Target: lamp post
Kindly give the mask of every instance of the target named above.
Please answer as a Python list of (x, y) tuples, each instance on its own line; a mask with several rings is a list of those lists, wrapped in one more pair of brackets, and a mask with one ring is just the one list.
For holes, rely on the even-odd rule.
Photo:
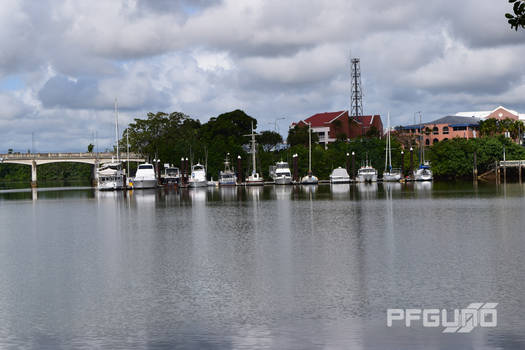
[(242, 156), (238, 155), (237, 160), (237, 181), (240, 185), (243, 181), (242, 176), (242, 166), (241, 157)]
[(346, 156), (346, 170), (348, 174), (350, 171), (350, 161), (349, 157), (350, 155), (347, 151)]
[(298, 156), (297, 154), (293, 154), (292, 159), (293, 157), (293, 179), (296, 183), (298, 180)]

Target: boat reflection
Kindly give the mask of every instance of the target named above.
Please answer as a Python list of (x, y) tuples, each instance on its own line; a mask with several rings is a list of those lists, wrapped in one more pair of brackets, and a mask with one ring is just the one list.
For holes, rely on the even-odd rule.
[(350, 184), (331, 184), (330, 187), (332, 198), (347, 198), (350, 191)]
[(282, 200), (285, 199), (290, 199), (292, 192), (292, 186), (275, 186), (274, 184), (273, 188), (275, 195), (276, 199)]
[(356, 183), (356, 188), (360, 198), (365, 199), (375, 199), (377, 196), (378, 187), (378, 183), (377, 182), (374, 182), (370, 183)]
[(236, 186), (222, 186), (218, 188), (218, 192), (221, 200), (224, 201), (235, 201), (237, 200), (238, 192), (238, 187)]
[(247, 198), (256, 201), (258, 201), (262, 195), (262, 194), (264, 190), (264, 186), (246, 186), (245, 189)]

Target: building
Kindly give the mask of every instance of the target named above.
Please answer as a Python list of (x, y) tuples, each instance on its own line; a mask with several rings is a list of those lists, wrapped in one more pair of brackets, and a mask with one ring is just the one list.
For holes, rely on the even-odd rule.
[(346, 111), (328, 112), (315, 114), (307, 118), (296, 123), (292, 123), (291, 128), (295, 127), (296, 125), (303, 126), (311, 125), (313, 133), (317, 133), (320, 142), (326, 146), (330, 143), (334, 142), (339, 138), (343, 138), (346, 140), (366, 135), (368, 131), (376, 129), (379, 135), (383, 135), (383, 124), (379, 115), (359, 116), (350, 120), (347, 109)]
[(455, 137), (464, 138), (476, 138), (479, 134), (479, 123), (481, 119), (475, 117), (453, 116), (446, 116), (430, 122), (419, 124), (397, 127), (396, 130), (400, 135), (413, 135), (416, 140), (422, 131), (422, 138), (425, 145), (431, 145), (441, 141), (450, 139)]
[(491, 111), (482, 111), (460, 112), (456, 113), (456, 116), (471, 117), (475, 117), (480, 119), (484, 119), (493, 118), (501, 120), (506, 119), (521, 120), (525, 120), (525, 113), (519, 113), (516, 111), (508, 109), (502, 106), (498, 106), (498, 107)]

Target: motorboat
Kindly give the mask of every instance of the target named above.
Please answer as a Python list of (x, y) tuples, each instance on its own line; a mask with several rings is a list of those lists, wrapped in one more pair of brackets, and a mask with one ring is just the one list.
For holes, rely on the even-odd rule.
[(418, 169), (414, 171), (414, 180), (417, 181), (432, 181), (433, 179), (433, 175), (432, 171), (428, 162), (424, 162), (426, 163), (420, 165)]
[(181, 176), (180, 177), (180, 172), (179, 168), (169, 164), (164, 164), (164, 172), (161, 176), (161, 183), (164, 185), (168, 185), (172, 184), (175, 185), (179, 185)]
[(97, 190), (116, 190), (125, 189), (125, 173), (120, 162), (112, 162), (103, 164), (98, 168), (96, 172), (97, 180)]
[(358, 169), (358, 171), (356, 179), (357, 182), (377, 182), (377, 170), (370, 165), (367, 163)]
[(143, 189), (156, 188), (158, 184), (154, 167), (151, 163), (143, 163), (138, 166), (136, 173), (133, 179), (130, 180), (130, 184), (133, 189)]
[(334, 169), (331, 174), (330, 177), (330, 183), (333, 184), (340, 184), (349, 183), (350, 181), (350, 177), (346, 169), (341, 167), (337, 167), (339, 168)]
[(301, 182), (301, 184), (308, 185), (313, 185), (318, 184), (318, 179), (317, 177), (313, 175), (311, 171), (309, 171), (306, 176), (302, 177)]
[(204, 166), (198, 163), (192, 166), (191, 176), (188, 182), (190, 188), (204, 187), (208, 187), (208, 182), (206, 178), (206, 171)]
[(237, 177), (235, 173), (231, 168), (229, 158), (229, 154), (227, 154), (224, 164), (224, 170), (220, 171), (219, 174), (219, 178), (218, 182), (219, 186), (235, 186), (237, 183)]
[(292, 179), (291, 172), (289, 166), (287, 162), (279, 161), (281, 162), (277, 162), (275, 166), (270, 167), (270, 175), (271, 175), (273, 179), (275, 184), (280, 185), (287, 185), (292, 183)]

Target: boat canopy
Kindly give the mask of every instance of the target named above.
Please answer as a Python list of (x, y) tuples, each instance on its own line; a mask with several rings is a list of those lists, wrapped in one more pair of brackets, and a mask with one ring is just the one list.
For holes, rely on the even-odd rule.
[(339, 167), (335, 169), (334, 169), (331, 174), (330, 176), (333, 177), (349, 177), (349, 175), (345, 168)]

